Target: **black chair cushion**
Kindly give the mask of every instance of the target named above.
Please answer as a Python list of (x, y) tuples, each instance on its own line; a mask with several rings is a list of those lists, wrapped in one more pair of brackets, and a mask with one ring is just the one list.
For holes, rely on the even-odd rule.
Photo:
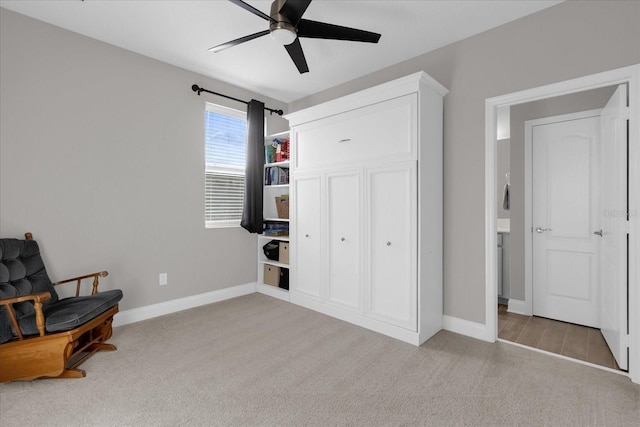
[[(117, 304), (122, 298), (123, 294), (121, 290), (110, 290), (93, 295), (67, 298), (60, 300), (55, 304), (47, 306), (44, 310), (45, 322), (45, 329), (47, 333), (66, 331), (71, 330), (93, 319)], [(34, 335), (39, 333), (36, 326), (35, 313), (18, 319), (21, 331), (25, 335)]]

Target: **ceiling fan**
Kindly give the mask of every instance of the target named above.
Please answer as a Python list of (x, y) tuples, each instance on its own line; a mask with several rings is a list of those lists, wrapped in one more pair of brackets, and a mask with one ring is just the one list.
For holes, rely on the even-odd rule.
[(381, 35), (377, 33), (315, 21), (301, 18), (312, 0), (274, 0), (271, 6), (270, 16), (264, 13), (241, 0), (228, 0), (257, 16), (269, 21), (269, 29), (249, 35), (212, 47), (209, 51), (217, 52), (268, 34), (279, 43), (283, 45), (301, 74), (309, 71), (307, 63), (298, 37), (342, 40), (375, 43), (379, 41)]

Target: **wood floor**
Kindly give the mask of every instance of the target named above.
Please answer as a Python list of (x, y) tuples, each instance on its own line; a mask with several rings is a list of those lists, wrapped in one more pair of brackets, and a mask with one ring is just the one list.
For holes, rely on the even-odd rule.
[(619, 369), (599, 329), (592, 328), (534, 316), (526, 316), (507, 312), (507, 306), (500, 304), (498, 308), (498, 337), (505, 340), (592, 363), (614, 369)]

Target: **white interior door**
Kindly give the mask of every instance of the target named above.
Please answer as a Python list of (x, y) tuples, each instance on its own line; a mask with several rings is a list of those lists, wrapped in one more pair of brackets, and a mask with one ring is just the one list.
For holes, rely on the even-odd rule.
[(600, 151), (600, 115), (581, 118), (573, 114), (557, 122), (536, 125), (532, 129), (533, 163), (532, 167), (533, 179), (532, 245), (533, 249), (533, 314), (539, 316), (600, 328), (598, 236), (594, 234), (599, 224), (597, 220), (598, 202), (597, 168)]
[(620, 85), (615, 92), (601, 113), (601, 141), (602, 149), (600, 159), (601, 182), (600, 248), (601, 254), (600, 269), (601, 307), (600, 316), (602, 333), (620, 368), (627, 369), (628, 361), (627, 318), (628, 314), (627, 289), (627, 166), (627, 119), (626, 115), (627, 101), (627, 85)]
[(328, 286), (327, 300), (344, 308), (358, 311), (362, 308), (361, 281), (361, 230), (362, 216), (360, 199), (362, 194), (360, 174), (359, 170), (354, 171), (327, 173), (327, 229)]

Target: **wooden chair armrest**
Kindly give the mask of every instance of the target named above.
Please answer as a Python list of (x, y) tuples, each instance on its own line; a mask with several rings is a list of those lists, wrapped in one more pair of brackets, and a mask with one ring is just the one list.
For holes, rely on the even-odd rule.
[(64, 280), (53, 283), (54, 287), (55, 286), (75, 281), (77, 283), (76, 290), (76, 296), (79, 296), (80, 288), (81, 283), (83, 279), (94, 278), (93, 283), (92, 296), (98, 292), (99, 277), (106, 277), (109, 273), (106, 271), (101, 271), (99, 272), (93, 273), (85, 275)]
[(44, 336), (45, 330), (45, 326), (44, 315), (42, 309), (42, 303), (47, 301), (51, 298), (51, 294), (48, 292), (44, 292), (40, 293), (32, 294), (19, 297), (9, 298), (0, 300), (0, 304), (5, 306), (15, 330), (20, 340), (24, 339), (11, 304), (27, 301), (34, 301), (34, 308), (36, 312), (36, 325), (39, 332), (40, 336)]
[(51, 298), (51, 294), (48, 292), (43, 292), (39, 293), (33, 294), (17, 297), (4, 299), (0, 299), (0, 304), (6, 305), (10, 305), (15, 303), (27, 301), (31, 300), (35, 302), (39, 302), (42, 303), (47, 301)]

